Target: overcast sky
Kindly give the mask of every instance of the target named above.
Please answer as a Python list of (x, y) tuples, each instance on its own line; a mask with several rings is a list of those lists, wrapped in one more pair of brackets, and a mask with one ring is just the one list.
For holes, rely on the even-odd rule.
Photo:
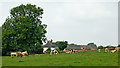
[(0, 27), (4, 22), (8, 15), (9, 17), (10, 9), (12, 9), (14, 7), (18, 6), (21, 4), (25, 4), (29, 3), (30, 4), (34, 4), (44, 9), (44, 15), (43, 13), (42, 23), (48, 25), (47, 28), (47, 33), (46, 35), (48, 40), (53, 39), (53, 41), (67, 41), (70, 43), (83, 44), (85, 45), (91, 42), (93, 42), (99, 46), (100, 45), (105, 45), (103, 46), (110, 45), (117, 45), (118, 43), (118, 1), (116, 0), (79, 0), (65, 0), (67, 1), (61, 0), (56, 0), (58, 1), (52, 0), (45, 0), (37, 1), (31, 0), (28, 2), (24, 0), (22, 1), (14, 1), (16, 0), (10, 1), (9, 2), (5, 0), (4, 1), (0, 1)]

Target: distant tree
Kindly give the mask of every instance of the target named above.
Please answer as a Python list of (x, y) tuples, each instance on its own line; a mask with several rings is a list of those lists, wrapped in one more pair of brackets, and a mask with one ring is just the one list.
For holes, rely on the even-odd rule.
[(109, 46), (104, 47), (107, 48), (115, 48), (115, 46), (107, 45)]
[(117, 46), (120, 47), (120, 45)]
[(10, 17), (8, 17), (2, 26), (2, 51), (3, 49), (2, 54), (4, 55), (8, 55), (8, 52), (15, 51), (23, 51), (27, 50), (29, 52), (36, 52), (35, 49), (36, 49), (36, 45), (34, 44), (38, 43), (41, 44), (38, 46), (42, 47), (40, 45), (42, 45), (44, 41), (45, 42), (46, 41), (46, 37), (45, 34), (47, 33), (46, 29), (47, 25), (43, 24), (42, 25), (41, 17), (42, 19), (43, 9), (40, 7), (36, 7), (36, 5), (30, 5), (32, 4), (23, 5), (22, 3), (22, 5), (15, 7), (10, 10)]
[(74, 43), (70, 43), (72, 44), (67, 44), (70, 45), (78, 45)]
[(97, 49), (101, 49), (105, 48), (101, 45), (97, 47), (99, 48)]
[(66, 41), (58, 41), (54, 43), (56, 44), (55, 45), (59, 47), (60, 50), (64, 50), (64, 48), (66, 48), (68, 44), (68, 42)]
[(48, 55), (51, 51), (51, 47), (50, 46), (47, 50)]
[(97, 44), (91, 43), (86, 44), (89, 45), (95, 45)]

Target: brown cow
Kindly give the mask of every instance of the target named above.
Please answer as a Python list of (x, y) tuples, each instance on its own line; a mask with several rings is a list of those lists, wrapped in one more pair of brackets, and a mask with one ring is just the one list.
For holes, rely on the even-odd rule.
[(46, 54), (47, 54), (47, 51), (43, 52)]
[(23, 56), (29, 56), (27, 52), (27, 51), (23, 52), (22, 51)]
[(110, 50), (114, 50), (116, 48), (105, 48), (105, 52), (109, 52)]
[(120, 47), (116, 47), (115, 50), (119, 51), (120, 49)]
[(117, 51), (115, 50), (111, 50), (111, 53), (115, 53)]
[(23, 57), (23, 56), (22, 52), (17, 52), (16, 55), (18, 57)]
[(17, 52), (11, 52), (11, 56), (17, 56), (17, 53), (16, 55)]

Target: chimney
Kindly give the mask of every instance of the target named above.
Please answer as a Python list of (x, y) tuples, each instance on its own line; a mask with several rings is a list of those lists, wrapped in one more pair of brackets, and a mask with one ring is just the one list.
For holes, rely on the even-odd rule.
[(51, 46), (53, 42), (53, 41), (51, 38)]

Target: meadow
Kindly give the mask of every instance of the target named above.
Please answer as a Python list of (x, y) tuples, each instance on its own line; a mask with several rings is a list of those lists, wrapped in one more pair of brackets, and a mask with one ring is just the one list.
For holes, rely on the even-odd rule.
[(3, 56), (2, 59), (2, 66), (118, 66), (118, 52), (116, 53), (104, 53), (104, 51), (100, 52), (100, 53), (95, 50), (93, 51), (88, 51), (84, 53), (85, 52), (71, 53), (73, 54), (62, 53), (55, 55), (44, 54), (36, 55), (30, 55), (27, 57), (21, 57), (23, 58), (17, 57), (13, 57), (13, 58), (9, 56)]

